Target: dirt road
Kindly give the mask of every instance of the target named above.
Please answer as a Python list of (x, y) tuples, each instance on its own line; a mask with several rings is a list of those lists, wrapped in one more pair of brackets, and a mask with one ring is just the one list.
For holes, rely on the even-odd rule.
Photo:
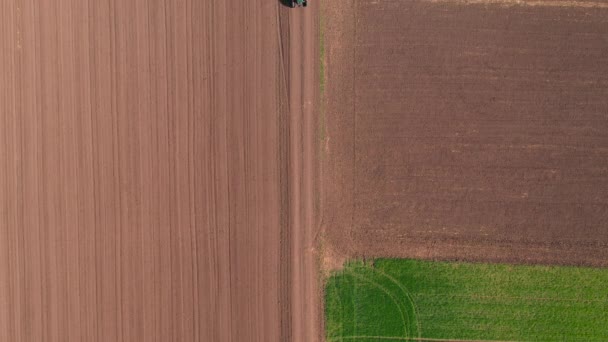
[(316, 6), (292, 12), (274, 0), (255, 2), (173, 0), (100, 1), (60, 0), (38, 2), (9, 0), (1, 2), (0, 109), (0, 341), (311, 341), (318, 333), (315, 261), (313, 246), (315, 219), (312, 209), (314, 160), (312, 144), (313, 110), (316, 99)]
[(319, 320), (321, 307), (320, 294), (317, 280), (318, 272), (317, 233), (319, 225), (319, 215), (315, 207), (317, 173), (319, 171), (316, 153), (318, 141), (316, 136), (319, 82), (317, 64), (319, 52), (317, 35), (319, 3), (313, 0), (305, 11), (291, 11), (290, 21), (289, 106), (291, 115), (290, 126), (289, 180), (290, 200), (291, 266), (292, 296), (291, 300), (292, 322), (290, 341), (319, 341), (322, 337)]

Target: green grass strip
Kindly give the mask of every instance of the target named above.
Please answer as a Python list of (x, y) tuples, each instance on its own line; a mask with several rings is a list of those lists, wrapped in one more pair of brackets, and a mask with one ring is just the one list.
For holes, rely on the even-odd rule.
[(329, 278), (325, 289), (326, 335), (329, 341), (447, 340), (510, 341), (608, 341), (608, 269), (548, 266), (518, 266), (499, 264), (484, 264), (392, 259), (380, 259), (370, 263), (355, 261), (347, 264), (343, 270), (334, 274)]

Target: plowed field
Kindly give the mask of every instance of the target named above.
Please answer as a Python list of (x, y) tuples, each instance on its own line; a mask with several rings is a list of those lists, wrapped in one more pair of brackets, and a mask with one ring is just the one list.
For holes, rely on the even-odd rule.
[(327, 43), (327, 160), (325, 225), (330, 247), (343, 256), (408, 257), (608, 266), (608, 10), (606, 2), (568, 1), (402, 1), (350, 0), (328, 5), (325, 36)]
[(316, 3), (303, 10), (286, 9), (278, 0), (248, 1), (201, 0), (52, 0), (38, 1), (1, 0), (0, 10), (0, 341), (110, 341), (310, 341), (319, 336), (313, 242), (315, 221), (313, 210), (313, 111), (316, 101)]

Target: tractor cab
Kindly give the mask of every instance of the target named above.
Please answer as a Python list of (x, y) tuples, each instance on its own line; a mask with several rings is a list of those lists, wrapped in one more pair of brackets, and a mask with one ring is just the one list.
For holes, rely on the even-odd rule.
[(291, 6), (292, 8), (299, 7), (306, 7), (307, 5), (307, 0), (291, 0)]

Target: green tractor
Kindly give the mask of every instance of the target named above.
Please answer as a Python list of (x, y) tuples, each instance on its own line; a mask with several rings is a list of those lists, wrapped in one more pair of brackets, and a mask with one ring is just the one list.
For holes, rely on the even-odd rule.
[(291, 6), (292, 8), (299, 7), (306, 7), (307, 5), (307, 0), (290, 0), (291, 2)]

